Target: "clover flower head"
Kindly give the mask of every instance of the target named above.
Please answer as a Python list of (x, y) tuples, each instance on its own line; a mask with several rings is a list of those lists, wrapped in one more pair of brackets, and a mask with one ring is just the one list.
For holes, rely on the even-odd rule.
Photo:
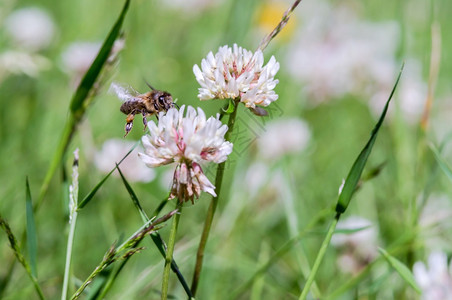
[(185, 105), (178, 110), (172, 107), (167, 113), (160, 112), (158, 125), (152, 121), (148, 122), (149, 135), (145, 135), (142, 140), (145, 151), (138, 154), (148, 167), (155, 167), (176, 162), (177, 166), (174, 173), (173, 182), (170, 198), (178, 197), (180, 201), (193, 201), (194, 197), (199, 198), (200, 192), (205, 191), (216, 197), (213, 185), (204, 174), (200, 164), (206, 162), (223, 163), (232, 151), (232, 144), (223, 138), (228, 128), (219, 121), (219, 116), (206, 119), (204, 112), (199, 107), (196, 111), (193, 107), (188, 106), (184, 117)]
[(272, 102), (277, 100), (278, 96), (274, 91), (275, 86), (279, 81), (274, 78), (279, 69), (279, 64), (273, 55), (264, 67), (264, 60), (262, 51), (258, 50), (254, 53), (234, 44), (232, 48), (227, 46), (220, 47), (218, 52), (214, 55), (211, 51), (201, 63), (201, 69), (198, 65), (194, 65), (193, 69), (196, 79), (201, 86), (198, 96), (200, 100), (219, 99), (224, 99), (228, 98), (237, 99), (244, 103), (246, 107), (254, 109), (258, 105), (266, 107)]

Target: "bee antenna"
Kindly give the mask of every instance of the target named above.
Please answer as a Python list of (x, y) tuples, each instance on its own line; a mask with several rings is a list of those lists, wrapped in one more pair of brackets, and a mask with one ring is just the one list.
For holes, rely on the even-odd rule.
[(173, 102), (173, 106), (174, 105), (178, 108), (176, 109), (180, 109), (179, 105), (177, 103)]
[(146, 79), (143, 78), (143, 80), (144, 80), (146, 84), (150, 89), (155, 91), (156, 89), (149, 84), (146, 80)]

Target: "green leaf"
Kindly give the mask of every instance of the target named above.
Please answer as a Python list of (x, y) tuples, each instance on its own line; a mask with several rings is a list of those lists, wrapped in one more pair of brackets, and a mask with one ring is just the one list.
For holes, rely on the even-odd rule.
[(228, 106), (225, 111), (224, 107), (222, 110), (223, 110), (225, 114), (231, 114), (234, 110), (235, 109), (234, 100), (230, 99), (229, 98)]
[(378, 132), (382, 124), (387, 112), (389, 105), (397, 86), (401, 76), (403, 68), (403, 64), (396, 81), (392, 91), (386, 103), (382, 113), (377, 123), (371, 133), (371, 137), (355, 161), (348, 175), (338, 199), (336, 210), (339, 213), (343, 213), (347, 208), (353, 195), (367, 161), (377, 137)]
[(26, 226), (27, 230), (26, 231), (28, 252), (32, 275), (37, 279), (37, 237), (34, 216), (32, 199), (29, 185), (28, 176), (26, 179)]
[[(137, 196), (130, 185), (127, 181), (123, 174), (118, 166), (116, 166), (119, 172), (123, 182), (135, 206), (138, 210), (144, 222), (149, 221), (149, 218), (142, 208)], [(179, 269), (177, 264), (173, 258), (171, 265), (171, 269), (177, 276), (184, 289), (189, 297), (193, 297), (192, 296), (190, 289)], [(166, 246), (162, 238), (158, 232), (151, 232), (150, 236), (161, 254), (165, 258), (166, 256)], [(156, 210), (153, 216), (156, 216), (161, 210), (168, 202), (167, 198), (161, 202)], [(117, 270), (118, 274), (122, 269), (122, 267)], [(113, 281), (117, 276), (115, 273)]]
[(109, 34), (105, 40), (96, 58), (84, 76), (72, 98), (70, 105), (71, 114), (64, 128), (62, 136), (57, 147), (49, 168), (46, 174), (34, 209), (37, 210), (42, 203), (49, 186), (51, 180), (61, 162), (76, 131), (77, 126), (89, 104), (88, 98), (89, 94), (109, 55), (115, 41), (118, 36), (126, 13), (128, 9), (130, 0), (126, 0), (126, 1), (119, 17), (112, 28)]
[(120, 15), (103, 44), (97, 56), (92, 64), (84, 76), (79, 85), (71, 101), (70, 107), (71, 113), (80, 118), (86, 107), (85, 103), (89, 93), (109, 56), (114, 43), (118, 36), (119, 36), (123, 21), (126, 14), (129, 6), (130, 0), (126, 0), (124, 6)]
[(399, 274), (402, 278), (420, 294), (421, 293), (421, 289), (420, 288), (417, 284), (412, 273), (411, 272), (404, 264), (394, 257), (389, 254), (388, 252), (381, 248), (378, 248), (379, 252), (383, 255), (388, 262)]
[(446, 161), (442, 158), (438, 150), (434, 145), (430, 143), (429, 146), (437, 162), (441, 169), (448, 178), (452, 181), (452, 170), (448, 165)]
[(372, 227), (372, 225), (367, 225), (369, 226), (358, 227), (360, 228), (346, 229), (338, 229), (336, 228), (334, 232), (336, 234), (352, 234), (360, 231), (365, 230)]
[(124, 176), (121, 170), (120, 169), (118, 164), (117, 163), (116, 167), (120, 175), (124, 185), (126, 188), (129, 194), (132, 201), (139, 212), (141, 216), (143, 221), (145, 222), (149, 220), (149, 218), (143, 209), (135, 193), (130, 185)]
[(135, 148), (138, 144), (140, 142), (137, 142), (129, 151), (116, 165), (97, 185), (87, 194), (81, 202), (79, 202), (77, 209), (81, 209), (92, 200), (92, 199), (100, 188), (106, 181), (115, 170), (116, 170), (117, 166), (121, 164), (129, 155)]

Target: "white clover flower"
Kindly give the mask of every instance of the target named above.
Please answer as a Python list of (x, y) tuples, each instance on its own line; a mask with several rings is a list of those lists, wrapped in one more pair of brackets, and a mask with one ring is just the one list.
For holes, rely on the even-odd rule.
[(24, 49), (32, 51), (37, 51), (48, 47), (54, 38), (55, 30), (54, 22), (47, 12), (42, 9), (35, 7), (28, 7), (13, 12), (5, 19), (5, 29), (15, 44)]
[(433, 300), (452, 299), (452, 266), (448, 264), (447, 255), (442, 252), (432, 252), (428, 258), (428, 270), (424, 263), (419, 261), (414, 264), (413, 269), (414, 276), (422, 291), (422, 299), (429, 300)]
[(211, 51), (201, 63), (201, 69), (198, 65), (194, 65), (193, 70), (197, 80), (200, 85), (198, 97), (202, 100), (231, 98), (232, 99), (238, 99), (250, 108), (254, 108), (258, 105), (266, 107), (272, 102), (277, 100), (278, 96), (273, 90), (279, 81), (274, 78), (279, 69), (279, 64), (273, 55), (267, 65), (263, 66), (264, 60), (262, 51), (258, 49), (255, 53), (239, 47), (235, 43), (232, 48), (225, 46), (219, 48), (219, 51), (214, 55)]
[(171, 198), (178, 197), (180, 201), (193, 201), (194, 197), (199, 198), (200, 192), (205, 191), (216, 197), (213, 185), (204, 174), (200, 165), (204, 161), (219, 163), (224, 162), (232, 151), (232, 143), (225, 141), (224, 136), (228, 128), (219, 121), (218, 113), (217, 118), (211, 117), (207, 120), (203, 110), (198, 107), (197, 111), (191, 106), (187, 107), (186, 116), (184, 117), (185, 105), (178, 110), (172, 107), (166, 114), (160, 111), (158, 126), (152, 121), (148, 122), (149, 134), (141, 139), (146, 152), (139, 154), (144, 163), (151, 168), (176, 162), (178, 164), (174, 173), (171, 194)]
[[(115, 163), (118, 163), (130, 150), (134, 146), (135, 142), (125, 141), (121, 139), (111, 139), (104, 142), (100, 151), (96, 151), (94, 158), (94, 164), (100, 171), (106, 174), (110, 172), (115, 167)], [(132, 153), (121, 163), (120, 167), (121, 171), (130, 182), (150, 182), (155, 178), (155, 174), (154, 170), (145, 167), (137, 156)], [(112, 174), (115, 176), (120, 176), (117, 171)]]

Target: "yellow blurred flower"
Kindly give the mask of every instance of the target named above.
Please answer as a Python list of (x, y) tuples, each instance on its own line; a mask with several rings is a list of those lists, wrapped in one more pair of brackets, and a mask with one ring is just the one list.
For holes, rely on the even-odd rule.
[[(256, 24), (259, 28), (259, 29), (268, 34), (274, 29), (281, 20), (283, 15), (290, 5), (285, 1), (262, 1), (262, 4), (256, 12), (255, 19)], [(287, 41), (291, 38), (293, 34), (296, 27), (297, 20), (295, 15), (292, 15), (288, 23), (281, 32), (278, 36), (283, 40)]]

